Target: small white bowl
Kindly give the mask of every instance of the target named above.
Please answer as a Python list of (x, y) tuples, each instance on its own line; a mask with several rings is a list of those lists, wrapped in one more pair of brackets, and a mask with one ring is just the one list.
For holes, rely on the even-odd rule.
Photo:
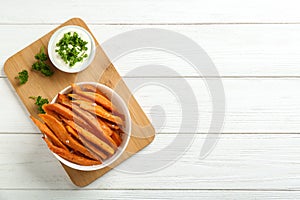
[[(100, 169), (110, 165), (120, 157), (126, 148), (128, 144), (130, 138), (131, 132), (131, 119), (129, 111), (124, 101), (123, 100), (115, 91), (108, 87), (102, 84), (94, 82), (78, 82), (80, 83), (76, 83), (76, 85), (91, 85), (95, 86), (106, 96), (111, 100), (121, 114), (123, 114), (125, 118), (125, 122), (123, 128), (124, 133), (122, 135), (122, 142), (120, 146), (118, 148), (113, 156), (103, 161), (101, 165), (84, 166), (73, 163), (63, 158), (52, 152), (56, 158), (64, 164), (74, 169), (80, 170), (83, 171), (91, 171)], [(71, 86), (69, 86), (58, 92), (61, 94), (67, 94), (71, 92)], [(51, 102), (51, 103), (55, 103), (57, 100), (57, 96), (59, 95), (56, 95)]]
[[(50, 59), (50, 60), (56, 68), (64, 72), (71, 73), (76, 73), (81, 71), (87, 68), (92, 62), (95, 56), (96, 48), (95, 42), (91, 34), (85, 29), (79, 26), (71, 25), (67, 26), (65, 26), (59, 29), (52, 35), (48, 44), (48, 55)], [(57, 48), (56, 45), (59, 41), (64, 35), (64, 34), (70, 32), (77, 32), (81, 38), (85, 41), (88, 41), (87, 47), (88, 45), (88, 57), (84, 58), (82, 62), (78, 62), (73, 66), (71, 67), (63, 61), (55, 50)]]

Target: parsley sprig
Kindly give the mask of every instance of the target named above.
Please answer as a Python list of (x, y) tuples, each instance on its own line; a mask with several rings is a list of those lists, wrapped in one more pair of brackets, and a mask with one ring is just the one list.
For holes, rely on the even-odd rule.
[(77, 32), (69, 32), (64, 34), (63, 39), (62, 37), (56, 45), (59, 48), (55, 50), (60, 56), (64, 61), (67, 65), (68, 63), (70, 67), (74, 66), (77, 62), (82, 62), (84, 58), (88, 57), (87, 53), (85, 52), (89, 49), (85, 46), (89, 43), (85, 41), (80, 37), (79, 36)]
[(28, 98), (35, 100), (36, 101), (35, 104), (36, 106), (37, 104), (39, 113), (43, 113), (44, 114), (45, 112), (42, 107), (44, 104), (48, 104), (49, 103), (48, 99), (44, 98), (43, 98), (40, 96), (36, 97), (32, 96)]
[(26, 83), (28, 80), (28, 71), (26, 70), (24, 70), (20, 72), (19, 71), (18, 76), (14, 77), (19, 80), (19, 84), (21, 85)]
[(48, 58), (46, 54), (45, 55), (44, 47), (41, 47), (40, 51), (39, 53), (35, 55), (35, 59), (38, 60), (32, 65), (32, 69), (38, 71), (39, 71), (46, 76), (52, 76), (54, 72), (50, 69), (50, 68), (45, 62)]

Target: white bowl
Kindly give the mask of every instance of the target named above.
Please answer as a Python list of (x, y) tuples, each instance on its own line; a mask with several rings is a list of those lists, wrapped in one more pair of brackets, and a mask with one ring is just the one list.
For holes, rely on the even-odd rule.
[[(90, 65), (93, 60), (95, 56), (96, 48), (95, 42), (91, 34), (85, 29), (79, 26), (71, 25), (67, 26), (65, 26), (59, 29), (52, 35), (48, 44), (48, 55), (50, 59), (50, 60), (55, 67), (60, 70), (69, 73), (76, 73), (81, 71), (85, 69)], [(88, 45), (88, 49), (89, 53), (87, 58), (84, 58), (82, 62), (78, 62), (72, 67), (70, 67), (63, 61), (55, 50), (57, 48), (56, 45), (66, 32), (77, 32), (82, 39), (90, 42), (86, 45)]]
[[(62, 162), (64, 164), (74, 169), (85, 171), (91, 171), (100, 169), (110, 165), (119, 158), (126, 148), (128, 144), (130, 138), (131, 132), (131, 119), (129, 111), (124, 101), (123, 100), (115, 91), (108, 87), (102, 84), (94, 82), (78, 82), (80, 83), (76, 83), (76, 85), (86, 85), (86, 84), (95, 86), (105, 95), (111, 100), (121, 114), (123, 114), (125, 118), (125, 122), (123, 128), (124, 133), (122, 135), (122, 142), (120, 146), (118, 148), (113, 156), (103, 161), (101, 165), (84, 166), (73, 163), (67, 160), (52, 152), (58, 160)], [(61, 94), (66, 94), (71, 92), (71, 86), (69, 86), (58, 92)], [(51, 103), (55, 103), (57, 100), (57, 96), (59, 95), (56, 95), (51, 102)]]

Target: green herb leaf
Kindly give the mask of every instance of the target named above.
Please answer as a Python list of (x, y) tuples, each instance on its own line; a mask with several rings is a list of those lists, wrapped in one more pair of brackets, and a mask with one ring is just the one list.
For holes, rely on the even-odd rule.
[(61, 58), (67, 65), (68, 63), (70, 67), (74, 66), (77, 62), (82, 62), (84, 58), (87, 58), (88, 56), (85, 52), (89, 49), (85, 46), (89, 43), (86, 41), (82, 40), (79, 36), (77, 32), (73, 32), (73, 34), (70, 32), (64, 34), (63, 39), (62, 37), (56, 45), (59, 48), (55, 50)]
[(51, 68), (42, 68), (41, 71), (41, 73), (45, 75), (46, 76), (52, 76), (54, 72), (49, 69)]
[(41, 71), (42, 74), (46, 76), (52, 76), (54, 72), (50, 68), (44, 61), (46, 61), (48, 58), (44, 51), (44, 47), (41, 47), (41, 49), (39, 53), (35, 55), (35, 58), (37, 59), (37, 63), (36, 61), (32, 66), (32, 69), (37, 71)]
[(46, 53), (45, 55), (44, 47), (41, 47), (40, 52), (39, 53), (35, 55), (35, 58), (40, 61), (46, 61), (48, 59)]
[(21, 85), (26, 83), (28, 80), (28, 71), (26, 70), (24, 70), (20, 72), (19, 71), (18, 76), (14, 77), (19, 80), (19, 84)]
[(35, 104), (36, 106), (37, 104), (39, 113), (43, 113), (44, 114), (45, 112), (42, 107), (44, 104), (48, 104), (49, 103), (48, 99), (44, 98), (43, 98), (40, 96), (36, 97), (32, 96), (28, 98), (35, 100), (36, 101)]

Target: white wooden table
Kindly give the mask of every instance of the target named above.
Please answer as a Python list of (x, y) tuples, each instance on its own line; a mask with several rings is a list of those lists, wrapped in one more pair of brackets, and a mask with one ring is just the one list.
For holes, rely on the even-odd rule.
[[(196, 133), (178, 133), (181, 117), (178, 112), (177, 105), (167, 103), (170, 97), (159, 87), (147, 87), (135, 92), (135, 96), (145, 111), (149, 115), (153, 102), (162, 106), (167, 117), (164, 127), (159, 129), (155, 141), (141, 153), (146, 154), (163, 148), (178, 134), (196, 134), (196, 138), (192, 145), (184, 155), (172, 165), (156, 172), (140, 174), (129, 174), (114, 170), (85, 188), (78, 188), (73, 185), (56, 159), (51, 155), (41, 139), (41, 136), (31, 122), (2, 70), (0, 76), (0, 199), (153, 199), (300, 199), (300, 55), (300, 19), (299, 4), (297, 0), (263, 0), (241, 1), (237, 0), (185, 1), (162, 0), (146, 1), (136, 0), (124, 1), (120, 0), (66, 1), (52, 0), (47, 2), (37, 1), (10, 0), (1, 2), (0, 23), (0, 63), (1, 69), (7, 58), (70, 18), (79, 17), (86, 21), (99, 42), (102, 43), (113, 36), (126, 31), (141, 28), (161, 28), (181, 33), (198, 43), (208, 54), (215, 64), (222, 78), (226, 97), (226, 118), (221, 137), (216, 147), (206, 159), (199, 161), (199, 148), (206, 136), (210, 112), (210, 99), (207, 91), (203, 84), (203, 77), (199, 77), (179, 59), (170, 55), (154, 51), (135, 52), (113, 63), (128, 84), (147, 77), (147, 73), (126, 77), (126, 73), (135, 67), (153, 63), (164, 64), (181, 73), (182, 77), (159, 77), (175, 83), (184, 77), (194, 90), (196, 95), (200, 112), (200, 124)], [(161, 113), (156, 113), (152, 118), (159, 118)], [(159, 126), (159, 120), (154, 121), (154, 126)], [(130, 165), (130, 159), (123, 164)]]

